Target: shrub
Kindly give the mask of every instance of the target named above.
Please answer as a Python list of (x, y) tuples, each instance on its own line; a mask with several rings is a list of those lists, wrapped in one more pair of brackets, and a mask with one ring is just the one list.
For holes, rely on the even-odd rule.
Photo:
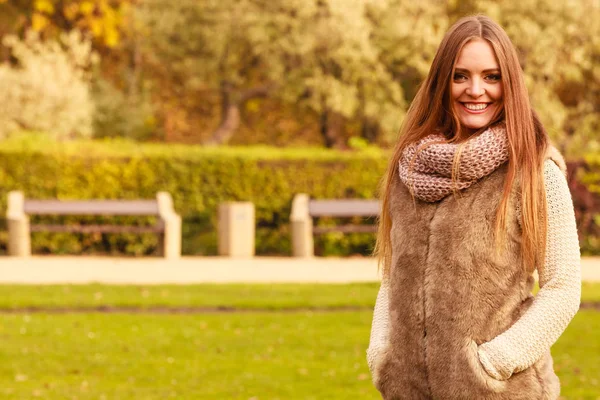
[[(290, 254), (289, 217), (293, 196), (301, 191), (317, 198), (374, 198), (378, 181), (385, 169), (386, 155), (381, 151), (344, 152), (321, 149), (279, 149), (260, 147), (238, 148), (204, 148), (199, 146), (144, 144), (118, 138), (99, 141), (81, 140), (57, 145), (42, 134), (23, 135), (4, 141), (0, 147), (0, 209), (5, 209), (8, 190), (21, 189), (29, 198), (90, 199), (96, 198), (119, 199), (154, 198), (157, 191), (165, 190), (173, 195), (176, 210), (183, 218), (183, 254), (217, 254), (217, 207), (223, 201), (252, 201), (256, 208), (256, 254)], [(152, 254), (156, 249), (157, 241), (154, 235), (91, 235), (36, 233), (32, 236), (33, 253), (115, 253), (133, 255)], [(325, 235), (316, 239), (316, 254), (339, 254), (368, 253), (374, 243), (374, 235), (356, 234), (339, 238), (335, 235)], [(52, 221), (93, 223), (99, 219), (78, 217), (48, 218), (35, 217), (31, 222)], [(117, 222), (148, 223), (152, 220), (136, 218), (120, 218)]]
[[(379, 181), (385, 169), (389, 153), (371, 147), (358, 151), (337, 151), (318, 148), (282, 149), (263, 147), (246, 147), (206, 148), (198, 146), (140, 143), (119, 138), (107, 138), (103, 140), (80, 140), (59, 144), (42, 134), (21, 134), (0, 144), (0, 209), (5, 210), (8, 190), (20, 189), (30, 198), (89, 199), (102, 198), (117, 199), (154, 198), (157, 191), (165, 190), (173, 195), (176, 211), (183, 217), (183, 254), (212, 255), (217, 254), (217, 207), (223, 201), (252, 201), (256, 208), (256, 252), (261, 255), (290, 255), (289, 218), (293, 196), (297, 193), (306, 193), (315, 198), (375, 198)], [(34, 253), (108, 253), (132, 255), (152, 254), (158, 245), (155, 235), (90, 235), (34, 233), (32, 244)], [(569, 163), (570, 183), (578, 219), (582, 254), (600, 254), (600, 220), (598, 207), (600, 194), (600, 157), (591, 154), (579, 166)], [(374, 243), (374, 234), (331, 234), (316, 236), (315, 253), (322, 255), (370, 254)], [(85, 217), (53, 218), (65, 222), (110, 222), (103, 219)], [(116, 218), (111, 222), (152, 223), (152, 218)], [(5, 220), (0, 219), (0, 249), (6, 246)], [(37, 216), (32, 222), (51, 220)], [(319, 224), (330, 224), (331, 220), (323, 218)]]
[(138, 140), (146, 140), (155, 133), (157, 126), (153, 107), (147, 92), (135, 93), (129, 95), (118, 89), (105, 79), (99, 77), (93, 82), (92, 91), (95, 107), (95, 111), (93, 123), (94, 137), (98, 138), (109, 137), (123, 137)]
[(3, 44), (11, 49), (11, 54), (16, 61), (14, 65), (5, 64), (0, 66), (0, 81), (2, 85), (0, 92), (0, 107), (3, 111), (0, 115), (0, 137), (4, 137), (18, 129), (27, 129), (47, 132), (57, 139), (67, 139), (79, 136), (88, 137), (92, 134), (92, 121), (94, 108), (90, 93), (90, 78), (88, 70), (96, 60), (89, 41), (84, 39), (78, 31), (72, 31), (68, 34), (63, 34), (59, 41), (42, 41), (36, 33), (29, 31), (22, 40), (14, 36), (4, 37)]
[(587, 155), (579, 162), (570, 164), (573, 168), (571, 172), (570, 186), (574, 203), (581, 248), (583, 254), (600, 254), (600, 154), (594, 152)]

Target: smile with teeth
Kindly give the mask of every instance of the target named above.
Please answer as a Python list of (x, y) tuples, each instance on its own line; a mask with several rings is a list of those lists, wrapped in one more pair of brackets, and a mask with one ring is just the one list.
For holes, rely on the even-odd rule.
[(468, 110), (477, 111), (481, 111), (485, 109), (489, 106), (489, 103), (462, 103), (464, 107), (468, 109)]

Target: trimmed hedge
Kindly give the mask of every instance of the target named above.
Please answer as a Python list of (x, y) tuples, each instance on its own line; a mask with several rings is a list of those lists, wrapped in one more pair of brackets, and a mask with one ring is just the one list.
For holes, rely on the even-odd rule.
[[(28, 198), (91, 199), (121, 199), (154, 198), (157, 191), (165, 190), (172, 194), (176, 211), (183, 217), (183, 254), (211, 255), (217, 253), (216, 214), (218, 204), (225, 201), (252, 201), (256, 208), (256, 254), (290, 254), (289, 220), (292, 198), (296, 193), (305, 192), (316, 198), (375, 198), (379, 180), (385, 169), (387, 155), (379, 149), (370, 148), (357, 152), (344, 152), (322, 149), (280, 149), (261, 147), (229, 148), (209, 148), (185, 145), (142, 144), (120, 139), (58, 143), (48, 141), (44, 135), (31, 134), (3, 141), (0, 147), (0, 209), (6, 210), (7, 193), (11, 190), (23, 190)], [(147, 255), (156, 251), (157, 239), (155, 235), (34, 233), (32, 237), (33, 253), (85, 253), (114, 253), (132, 255)], [(374, 234), (340, 235), (334, 233), (317, 237), (316, 253), (346, 255), (354, 253), (369, 254), (374, 244)], [(89, 218), (75, 217), (33, 217), (32, 221), (62, 221), (152, 223), (152, 217)], [(3, 228), (0, 245), (6, 249), (6, 232)]]
[(570, 186), (575, 206), (575, 210), (577, 218), (582, 254), (589, 254), (600, 255), (600, 153), (595, 152), (586, 155), (580, 163), (572, 163), (576, 166), (572, 171), (574, 178), (570, 180)]
[[(345, 152), (317, 148), (219, 147), (141, 143), (120, 139), (91, 140), (60, 143), (50, 141), (46, 135), (28, 133), (0, 142), (0, 224), (0, 253), (5, 253), (7, 238), (5, 215), (7, 194), (10, 190), (23, 190), (29, 198), (90, 199), (123, 199), (154, 198), (157, 191), (165, 190), (172, 194), (176, 211), (183, 217), (183, 255), (217, 255), (217, 205), (225, 201), (252, 201), (256, 208), (256, 252), (260, 255), (291, 255), (289, 218), (293, 196), (297, 193), (307, 193), (316, 198), (375, 198), (379, 181), (384, 173), (389, 153), (373, 147)], [(31, 237), (33, 253), (149, 255), (157, 250), (157, 236), (150, 234), (87, 234), (35, 233)], [(600, 155), (589, 155), (581, 162), (570, 185), (576, 207), (583, 255), (600, 254), (600, 214), (598, 209), (600, 196)], [(320, 255), (370, 254), (374, 244), (374, 234), (348, 234), (330, 233), (315, 237), (315, 252)], [(126, 223), (144, 224), (153, 223), (153, 217), (124, 217), (104, 218), (82, 217), (33, 217), (32, 222)], [(331, 220), (321, 219), (319, 224), (330, 224)]]

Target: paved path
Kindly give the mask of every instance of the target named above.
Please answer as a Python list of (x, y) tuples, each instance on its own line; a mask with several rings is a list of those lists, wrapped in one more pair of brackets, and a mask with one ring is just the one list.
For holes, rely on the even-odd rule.
[[(175, 261), (169, 261), (159, 258), (132, 258), (69, 256), (36, 256), (29, 258), (0, 257), (0, 283), (54, 284), (59, 283), (85, 284), (94, 282), (113, 284), (149, 284), (234, 283), (276, 283), (289, 282), (340, 283), (378, 281), (379, 277), (375, 260), (367, 257), (347, 258), (323, 258), (301, 259), (277, 257), (258, 257), (250, 259), (233, 259), (221, 257), (185, 257)], [(584, 280), (600, 282), (600, 257), (582, 258), (582, 275)]]

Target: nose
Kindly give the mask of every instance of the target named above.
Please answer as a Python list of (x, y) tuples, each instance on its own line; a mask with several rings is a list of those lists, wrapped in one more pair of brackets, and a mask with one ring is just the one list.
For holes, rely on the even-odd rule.
[(474, 78), (470, 80), (470, 85), (467, 87), (466, 92), (469, 96), (475, 97), (479, 97), (483, 95), (484, 91), (483, 86), (479, 78)]

